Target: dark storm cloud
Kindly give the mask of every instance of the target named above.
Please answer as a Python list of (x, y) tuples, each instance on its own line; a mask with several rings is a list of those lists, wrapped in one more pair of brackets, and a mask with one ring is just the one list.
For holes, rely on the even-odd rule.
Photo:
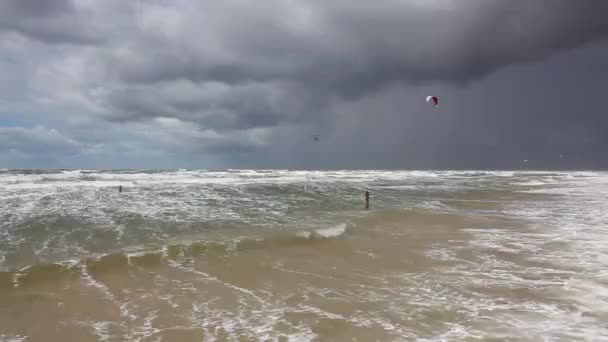
[(138, 55), (122, 55), (108, 60), (109, 65), (123, 81), (144, 83), (185, 78), (198, 82), (213, 80), (229, 83), (282, 79), (330, 87), (334, 91), (373, 87), (391, 81), (445, 81), (464, 82), (484, 75), (502, 66), (544, 58), (561, 49), (575, 47), (608, 34), (605, 16), (608, 11), (608, 1), (570, 1), (542, 0), (522, 3), (471, 0), (455, 1), (409, 1), (383, 0), (371, 2), (334, 0), (320, 3), (301, 1), (291, 8), (282, 2), (270, 1), (265, 3), (241, 2), (237, 6), (228, 4), (210, 5), (203, 3), (192, 7), (195, 12), (182, 16), (183, 26), (171, 35), (161, 35), (153, 28), (141, 32), (134, 44)]
[[(575, 47), (608, 35), (608, 24), (604, 17), (608, 10), (608, 1), (564, 1), (548, 0), (519, 3), (496, 1), (409, 1), (383, 0), (371, 2), (334, 1), (289, 3), (281, 1), (225, 3), (197, 2), (177, 2), (177, 19), (160, 15), (152, 24), (142, 25), (124, 36), (123, 53), (99, 54), (97, 62), (111, 79), (122, 86), (113, 89), (105, 100), (112, 110), (109, 118), (129, 121), (149, 117), (171, 116), (198, 122), (217, 129), (269, 126), (312, 118), (318, 121), (335, 97), (358, 98), (394, 83), (424, 84), (431, 82), (465, 83), (480, 78), (508, 65), (544, 59), (561, 50)], [(140, 92), (142, 88), (178, 80), (189, 80), (196, 84), (223, 83), (237, 90), (222, 93), (225, 98), (184, 102), (173, 98), (154, 97), (154, 91)], [(159, 12), (157, 6), (141, 12), (140, 21), (145, 23), (146, 13)], [(263, 90), (239, 89), (248, 84), (262, 85)], [(299, 95), (312, 105), (307, 108), (297, 100)], [(278, 108), (275, 101), (283, 101), (284, 105)], [(173, 7), (159, 7), (169, 12)], [(290, 108), (301, 108), (296, 113)]]
[(46, 0), (42, 1), (38, 0), (4, 0), (1, 6), (3, 13), (13, 13), (24, 17), (31, 16), (37, 18), (43, 18), (46, 16), (73, 10), (73, 6), (70, 0)]
[[(395, 86), (357, 100), (347, 100), (335, 105), (333, 112), (339, 129), (323, 139), (320, 144), (306, 143), (306, 136), (288, 145), (275, 148), (273, 153), (286, 156), (297, 155), (299, 159), (277, 158), (304, 167), (307, 162), (319, 167), (460, 168), (507, 168), (608, 168), (605, 152), (608, 147), (608, 136), (604, 133), (608, 123), (605, 113), (608, 106), (608, 98), (602, 94), (608, 86), (608, 44), (603, 43), (557, 56), (548, 61), (522, 66), (511, 66), (469, 86), (432, 85), (414, 88)], [(435, 109), (424, 102), (424, 96), (429, 93), (439, 94), (441, 102), (440, 108)]]
[[(300, 165), (370, 167), (402, 167), (406, 166), (457, 167), (511, 164), (526, 154), (536, 158), (554, 147), (581, 155), (592, 147), (606, 146), (601, 131), (600, 105), (575, 106), (585, 99), (584, 93), (607, 87), (608, 82), (597, 75), (607, 67), (592, 56), (606, 56), (601, 42), (608, 36), (608, 1), (596, 0), (566, 1), (553, 0), (519, 1), (449, 0), (307, 1), (237, 1), (152, 0), (139, 2), (79, 0), (6, 0), (0, 3), (0, 29), (62, 48), (46, 63), (39, 57), (24, 87), (33, 103), (43, 103), (58, 113), (71, 112), (70, 121), (85, 115), (117, 129), (143, 124), (146, 129), (133, 134), (138, 151), (146, 148), (187, 154), (214, 153), (243, 165)], [(430, 116), (423, 97), (436, 93), (445, 103), (440, 116)], [(28, 48), (12, 47), (11, 57), (27, 54)], [(579, 81), (571, 87), (563, 73), (575, 69), (571, 76)], [(311, 145), (311, 135), (322, 135), (322, 143)], [(587, 152), (587, 159), (596, 159), (597, 152)]]
[(231, 85), (217, 82), (195, 83), (188, 81), (172, 81), (170, 82), (159, 82), (148, 85), (143, 84), (124, 86), (109, 92), (102, 102), (109, 106), (105, 119), (117, 122), (138, 121), (161, 117), (171, 117), (191, 122), (218, 130), (238, 130), (277, 126), (284, 123), (304, 123), (315, 118), (323, 106), (324, 99), (319, 93), (292, 82), (271, 82), (257, 83), (253, 82)]
[(50, 44), (98, 44), (103, 41), (105, 32), (99, 31), (99, 27), (95, 27), (95, 23), (91, 21), (92, 14), (83, 9), (77, 8), (72, 0), (1, 0), (0, 5), (0, 30), (12, 31), (37, 41)]

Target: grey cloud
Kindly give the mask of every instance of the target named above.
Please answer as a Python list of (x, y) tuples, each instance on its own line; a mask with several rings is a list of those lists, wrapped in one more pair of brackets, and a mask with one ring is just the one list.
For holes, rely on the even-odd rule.
[[(603, 71), (608, 69), (607, 59), (599, 58), (608, 52), (608, 44), (602, 44), (559, 55), (549, 61), (523, 66), (513, 66), (502, 70), (481, 81), (463, 87), (450, 85), (406, 86), (393, 86), (355, 100), (346, 100), (335, 104), (332, 112), (337, 128), (318, 143), (311, 143), (309, 136), (292, 131), (293, 139), (279, 138), (290, 143), (275, 147), (267, 155), (276, 156), (264, 162), (303, 167), (402, 168), (454, 168), (477, 169), (552, 168), (603, 169), (608, 168), (605, 152), (608, 148), (608, 137), (605, 133), (608, 121), (604, 111), (608, 106), (608, 98), (602, 94), (608, 85), (608, 78)], [(428, 93), (439, 95), (441, 104), (437, 110), (423, 101)], [(526, 166), (522, 163), (524, 159), (530, 160)], [(241, 160), (245, 164), (256, 161)]]
[(0, 30), (12, 31), (42, 42), (53, 44), (59, 43), (78, 44), (97, 44), (103, 41), (101, 32), (96, 32), (86, 13), (78, 9), (71, 0), (3, 0), (0, 4)]
[(216, 82), (198, 83), (183, 81), (155, 83), (150, 85), (135, 85), (119, 87), (108, 92), (102, 102), (109, 106), (105, 118), (112, 121), (121, 122), (138, 121), (161, 117), (172, 117), (196, 123), (201, 126), (221, 130), (247, 129), (276, 126), (283, 123), (305, 122), (314, 116), (306, 117), (307, 111), (322, 109), (322, 104), (303, 87), (286, 82), (246, 83), (231, 85)]
[(250, 153), (256, 151), (265, 144), (265, 134), (264, 129), (256, 129), (232, 131), (227, 134), (221, 134), (213, 130), (200, 128), (188, 122), (173, 118), (158, 118), (151, 121), (133, 124), (130, 125), (130, 129), (139, 142), (148, 148), (185, 155), (224, 154), (230, 155), (244, 153)]
[(546, 0), (523, 3), (472, 0), (431, 2), (386, 0), (370, 2), (334, 1), (319, 3), (304, 1), (292, 7), (273, 1), (263, 4), (213, 5), (205, 1), (192, 8), (192, 13), (182, 13), (182, 29), (169, 36), (159, 36), (157, 31), (140, 32), (134, 44), (138, 56), (127, 55), (109, 60), (108, 66), (118, 72), (120, 79), (129, 82), (152, 82), (161, 80), (185, 78), (197, 81), (213, 80), (230, 83), (279, 79), (295, 80), (337, 91), (354, 92), (393, 81), (447, 81), (462, 82), (477, 78), (506, 65), (547, 57), (559, 49), (571, 48), (608, 34), (605, 15), (608, 11), (608, 3), (600, 1), (568, 1)]
[(38, 18), (42, 18), (46, 16), (73, 10), (73, 5), (71, 0), (46, 0), (42, 1), (38, 0), (7, 0), (2, 3), (1, 7), (4, 12), (14, 13), (23, 16), (30, 16)]
[[(372, 2), (335, 0), (320, 3), (307, 1), (288, 3), (276, 1), (249, 3), (181, 2), (175, 5), (179, 15), (173, 22), (163, 15), (153, 24), (144, 25), (147, 11), (158, 10), (158, 5), (144, 6), (138, 17), (140, 27), (124, 33), (117, 45), (123, 50), (97, 54), (95, 64), (106, 70), (110, 82), (118, 85), (101, 101), (111, 109), (107, 117), (112, 120), (125, 121), (167, 116), (176, 117), (219, 129), (227, 129), (276, 126), (287, 123), (316, 121), (323, 125), (328, 106), (337, 98), (359, 98), (395, 83), (428, 84), (439, 82), (466, 84), (510, 65), (544, 59), (561, 50), (575, 47), (608, 36), (608, 26), (603, 14), (608, 12), (608, 3), (600, 1), (566, 1), (548, 0), (520, 3), (472, 0), (431, 2), (386, 0)], [(201, 85), (198, 99), (180, 99), (180, 94), (159, 94), (154, 88), (183, 79)], [(231, 89), (212, 99), (205, 99), (205, 84), (222, 83)], [(167, 11), (175, 8), (168, 5), (160, 9)]]
[[(541, 161), (555, 149), (597, 162), (599, 149), (607, 146), (600, 128), (608, 124), (601, 114), (603, 96), (597, 92), (608, 84), (601, 71), (608, 69), (599, 59), (608, 60), (604, 42), (608, 34), (608, 2), (599, 0), (577, 1), (542, 0), (522, 2), (472, 0), (284, 1), (161, 1), (125, 2), (116, 0), (75, 2), (65, 0), (39, 1), (8, 0), (0, 3), (0, 27), (50, 44), (61, 43), (52, 56), (54, 64), (37, 61), (38, 86), (32, 97), (52, 100), (59, 117), (61, 108), (105, 121), (104, 127), (120, 127), (122, 134), (131, 134), (129, 146), (167, 151), (171, 154), (194, 155), (209, 153), (224, 156), (239, 165), (288, 167), (296, 165), (367, 167), (381, 166), (462, 167), (513, 165), (524, 156)], [(432, 92), (444, 101), (439, 112), (431, 112), (422, 99)], [(586, 101), (583, 92), (592, 92), (597, 104), (580, 106)], [(114, 139), (101, 135), (94, 138), (96, 146), (103, 146), (103, 139)], [(86, 140), (86, 129), (80, 129), (72, 135)], [(323, 135), (320, 143), (310, 143), (313, 134)], [(67, 43), (89, 43), (85, 46), (63, 46)], [(567, 80), (576, 79), (576, 87)]]
[(49, 154), (62, 155), (69, 155), (78, 153), (80, 148), (79, 143), (63, 135), (55, 129), (51, 129), (41, 126), (37, 126), (32, 128), (16, 127), (0, 127), (0, 151), (9, 152), (14, 151), (28, 155), (40, 156), (44, 157)]

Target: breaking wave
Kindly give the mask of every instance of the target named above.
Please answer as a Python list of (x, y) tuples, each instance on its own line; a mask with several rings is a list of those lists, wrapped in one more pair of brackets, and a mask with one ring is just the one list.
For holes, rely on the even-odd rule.
[(260, 237), (253, 236), (236, 238), (226, 241), (201, 240), (161, 246), (154, 248), (149, 247), (144, 249), (133, 248), (129, 251), (94, 256), (78, 260), (68, 260), (60, 262), (26, 266), (16, 270), (0, 272), (0, 289), (8, 289), (15, 287), (39, 286), (46, 283), (54, 283), (80, 276), (83, 267), (92, 275), (101, 272), (123, 272), (133, 267), (155, 267), (177, 261), (195, 258), (211, 258), (224, 257), (252, 250), (284, 248), (297, 245), (321, 243), (325, 239), (338, 238), (346, 232), (347, 228), (346, 222), (330, 227), (311, 230), (299, 230), (292, 233), (274, 234), (270, 236)]

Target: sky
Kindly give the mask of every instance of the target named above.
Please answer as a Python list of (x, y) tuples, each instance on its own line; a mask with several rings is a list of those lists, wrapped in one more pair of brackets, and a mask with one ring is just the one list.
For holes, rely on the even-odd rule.
[[(548, 0), (522, 1), (482, 0), (222, 0), (1, 0), (0, 5), (0, 168), (273, 168), (310, 169), (608, 169), (608, 2), (604, 0)], [(439, 108), (424, 101), (427, 95), (439, 97)]]

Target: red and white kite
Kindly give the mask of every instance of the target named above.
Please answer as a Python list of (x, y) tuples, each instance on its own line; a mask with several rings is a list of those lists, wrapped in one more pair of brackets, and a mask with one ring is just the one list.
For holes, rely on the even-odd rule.
[(437, 106), (438, 108), (439, 103), (438, 105), (438, 98), (435, 96), (427, 96), (426, 98), (426, 102), (430, 103), (432, 102), (436, 108)]

